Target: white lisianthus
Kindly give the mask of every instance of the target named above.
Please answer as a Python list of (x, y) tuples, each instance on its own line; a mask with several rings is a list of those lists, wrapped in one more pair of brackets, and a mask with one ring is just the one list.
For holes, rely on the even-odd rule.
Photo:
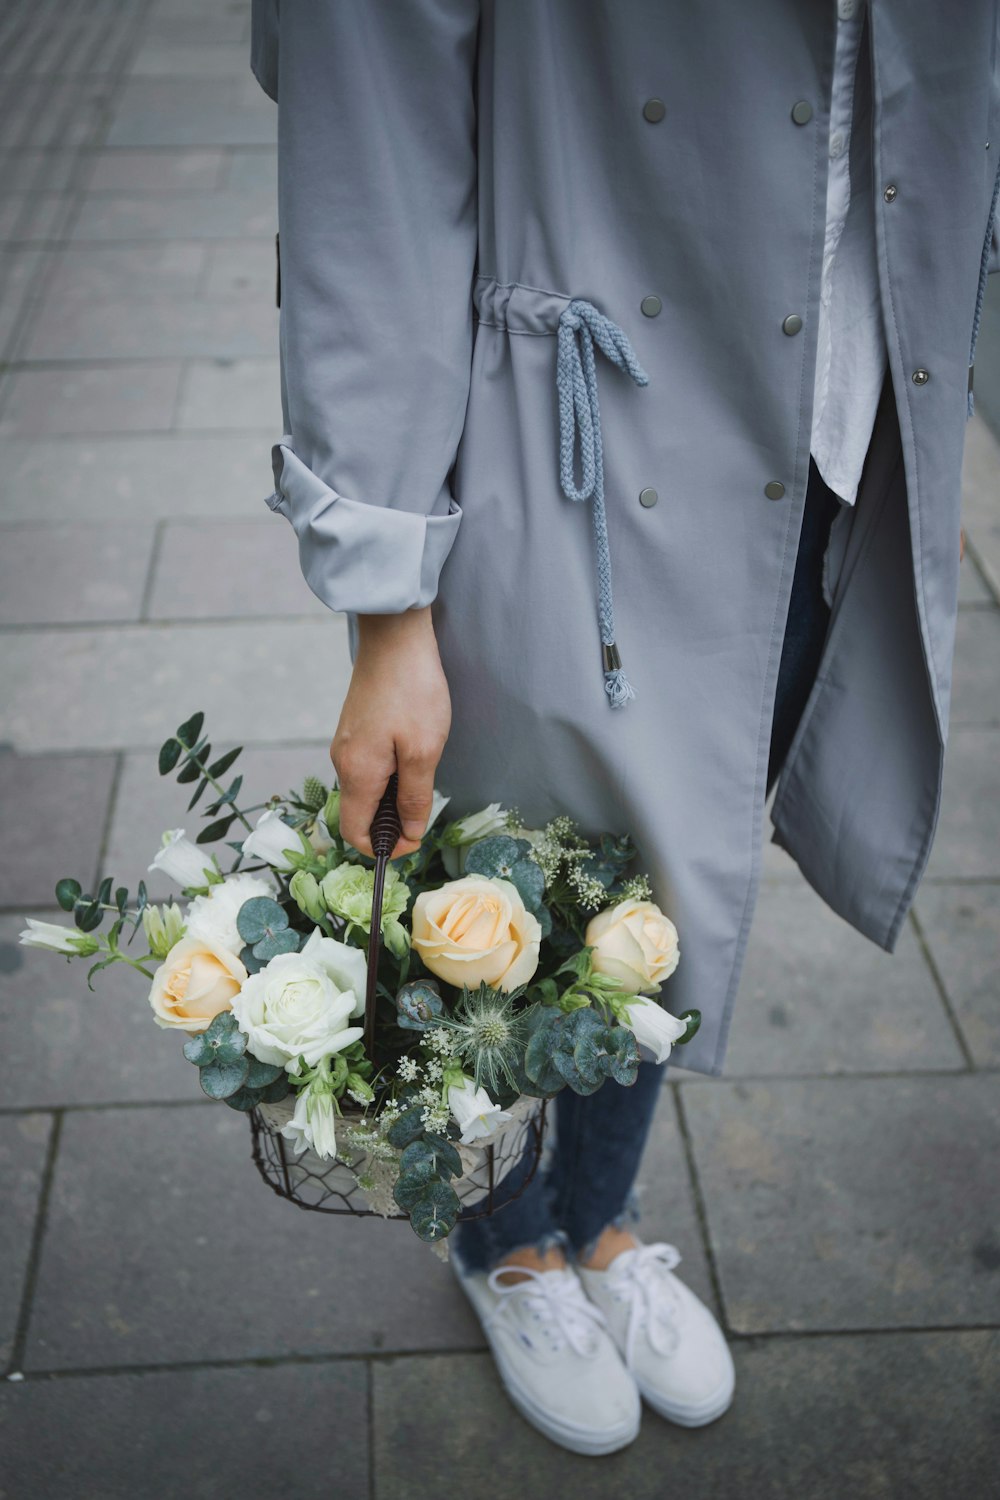
[(186, 837), (184, 829), (167, 830), (163, 835), (162, 844), (148, 869), (154, 871), (160, 870), (183, 889), (201, 893), (207, 891), (212, 885), (222, 881), (223, 877), (213, 855), (202, 849)]
[(302, 952), (279, 954), (257, 973), (249, 975), (231, 1004), (240, 1029), (248, 1035), (248, 1051), (262, 1062), (282, 1065), (294, 1076), (299, 1070), (299, 1057), (304, 1057), (306, 1066), (315, 1067), (322, 1059), (339, 1052), (363, 1036), (363, 1026), (349, 1026), (356, 1002), (355, 989), (338, 984), (321, 958)]
[(652, 1053), (656, 1062), (661, 1063), (667, 1060), (674, 1044), (687, 1030), (688, 1022), (676, 1017), (655, 1000), (643, 997), (629, 1002), (626, 1008), (627, 1019), (625, 1023), (633, 1032), (638, 1043)]
[(466, 854), (469, 845), (492, 834), (505, 831), (507, 814), (499, 802), (494, 802), (477, 812), (469, 814), (448, 824), (443, 832), (442, 858), (446, 871), (452, 878), (456, 878), (464, 871)]
[(258, 897), (274, 897), (273, 885), (259, 874), (243, 873), (228, 877), (220, 884), (214, 885), (206, 895), (195, 897), (188, 906), (186, 925), (187, 935), (215, 945), (238, 955), (246, 945), (237, 928), (237, 919), (240, 908), (246, 901)]
[(287, 859), (286, 850), (298, 854), (303, 852), (299, 834), (287, 825), (276, 810), (268, 809), (263, 812), (255, 827), (242, 843), (242, 852), (245, 856), (259, 859), (280, 871), (286, 872), (295, 867)]
[(292, 1116), (279, 1132), (282, 1136), (292, 1141), (295, 1154), (300, 1155), (309, 1147), (323, 1159), (336, 1156), (336, 1135), (335, 1131), (336, 1111), (332, 1096), (323, 1079), (319, 1077), (298, 1091)]
[(462, 1132), (461, 1143), (467, 1145), (493, 1135), (498, 1128), (512, 1118), (511, 1114), (493, 1102), (485, 1088), (477, 1088), (473, 1079), (464, 1074), (461, 1085), (452, 1084), (448, 1088), (448, 1105)]
[(350, 1014), (352, 1018), (364, 1014), (367, 983), (367, 956), (360, 948), (326, 937), (317, 927), (302, 948), (300, 954), (320, 964), (341, 994), (353, 993), (354, 1001)]
[(25, 946), (57, 952), (70, 956), (89, 956), (97, 952), (100, 945), (91, 934), (57, 924), (27, 918), (27, 927), (19, 934), (19, 943)]

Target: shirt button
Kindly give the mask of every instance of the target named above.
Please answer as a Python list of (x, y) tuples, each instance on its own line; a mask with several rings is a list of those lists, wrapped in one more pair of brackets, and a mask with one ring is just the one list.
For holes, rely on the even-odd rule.
[(840, 157), (844, 151), (845, 141), (842, 133), (836, 132), (831, 136), (829, 144), (829, 153), (831, 158), (836, 159)]
[(641, 311), (645, 316), (652, 317), (656, 316), (661, 310), (661, 301), (657, 295), (648, 295), (642, 299), (640, 306)]
[(785, 488), (782, 482), (775, 480), (767, 483), (764, 488), (764, 492), (767, 498), (774, 500), (779, 500), (784, 496)]
[(644, 105), (643, 110), (643, 116), (647, 121), (655, 123), (661, 121), (664, 117), (666, 110), (665, 105), (663, 100), (655, 97), (647, 100)]
[(640, 492), (639, 499), (641, 505), (648, 508), (656, 504), (658, 499), (658, 492), (653, 488), (647, 487)]
[(791, 119), (798, 125), (805, 125), (812, 117), (813, 112), (811, 104), (805, 99), (796, 102), (793, 106), (791, 112)]
[(891, 203), (896, 199), (898, 190), (895, 184), (888, 184), (884, 190), (883, 197), (885, 201)]
[(926, 369), (921, 367), (914, 370), (911, 377), (914, 384), (921, 385), (926, 384), (929, 379), (929, 373)]
[(802, 318), (798, 315), (793, 314), (788, 316), (783, 320), (782, 329), (785, 334), (790, 336), (798, 333), (802, 327)]

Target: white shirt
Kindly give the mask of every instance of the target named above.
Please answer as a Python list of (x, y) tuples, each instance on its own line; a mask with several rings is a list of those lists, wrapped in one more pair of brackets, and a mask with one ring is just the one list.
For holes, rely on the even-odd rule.
[(877, 269), (872, 176), (870, 47), (861, 48), (866, 0), (832, 0), (837, 6), (837, 27), (828, 147), (829, 157), (825, 242), (821, 280), (811, 448), (814, 460), (828, 486), (850, 505), (855, 501), (887, 366)]

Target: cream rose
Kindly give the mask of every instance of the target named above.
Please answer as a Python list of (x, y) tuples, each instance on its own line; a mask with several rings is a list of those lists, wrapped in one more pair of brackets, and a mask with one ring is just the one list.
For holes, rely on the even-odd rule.
[(217, 944), (187, 936), (176, 943), (153, 976), (150, 999), (155, 1021), (163, 1028), (183, 1030), (194, 1033), (204, 1031), (216, 1015), (232, 1008), (232, 1002), (248, 975), (244, 966), (237, 957)]
[(482, 981), (499, 990), (510, 990), (530, 979), (538, 966), (541, 928), (537, 919), (527, 910), (515, 886), (505, 879), (474, 874), (449, 882), (436, 890), (418, 894), (412, 912), (412, 945), (428, 969), (449, 984), (474, 988)]
[(652, 901), (626, 900), (595, 915), (585, 930), (584, 943), (594, 948), (593, 967), (595, 971), (617, 979), (626, 993), (656, 991), (677, 966), (679, 959), (678, 932), (672, 921)]

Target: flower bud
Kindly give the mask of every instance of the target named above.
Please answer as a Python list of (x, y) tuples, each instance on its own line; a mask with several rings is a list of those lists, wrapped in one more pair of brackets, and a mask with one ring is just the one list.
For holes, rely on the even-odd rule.
[(163, 960), (184, 934), (185, 928), (184, 916), (179, 906), (172, 902), (160, 907), (153, 905), (147, 906), (142, 913), (142, 924), (150, 952), (158, 959)]
[(320, 886), (313, 874), (300, 870), (293, 875), (289, 883), (290, 894), (304, 914), (317, 924), (321, 923), (326, 917), (326, 910), (322, 897)]

